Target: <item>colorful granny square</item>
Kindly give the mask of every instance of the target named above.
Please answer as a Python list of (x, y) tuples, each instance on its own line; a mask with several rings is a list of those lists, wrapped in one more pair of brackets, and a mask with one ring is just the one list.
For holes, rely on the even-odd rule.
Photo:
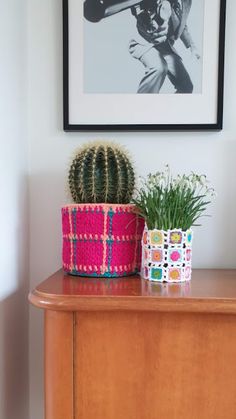
[(164, 241), (164, 236), (162, 232), (163, 231), (153, 230), (155, 231), (151, 231), (150, 236), (150, 243), (153, 245), (163, 245)]
[(154, 280), (161, 281), (163, 276), (163, 270), (160, 268), (152, 268), (151, 271), (151, 279)]
[(151, 281), (155, 281), (160, 283), (167, 282), (174, 284), (175, 283), (188, 282), (191, 278), (192, 246), (193, 233), (191, 229), (184, 231), (178, 228), (166, 231), (157, 229), (151, 230), (147, 230), (147, 226), (143, 238), (142, 260), (143, 270), (146, 265), (145, 278)]
[(174, 231), (170, 231), (169, 236), (169, 240), (170, 244), (181, 244), (183, 239), (183, 236), (181, 231), (177, 230), (172, 230)]
[(151, 258), (152, 262), (157, 263), (161, 263), (163, 260), (163, 253), (162, 249), (157, 249), (155, 250), (151, 250)]
[(172, 248), (168, 249), (168, 258), (169, 262), (173, 264), (177, 263), (181, 263), (182, 261), (182, 249), (176, 248)]
[(170, 268), (169, 271), (169, 280), (172, 281), (177, 281), (181, 280), (181, 269), (177, 268)]
[(186, 233), (186, 244), (187, 246), (191, 246), (192, 242), (192, 240), (193, 234), (191, 230), (187, 230)]

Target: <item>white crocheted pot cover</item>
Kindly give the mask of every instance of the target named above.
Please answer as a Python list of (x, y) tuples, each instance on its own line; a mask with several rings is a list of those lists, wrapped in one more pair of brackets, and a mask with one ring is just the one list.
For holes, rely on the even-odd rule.
[(192, 243), (193, 235), (192, 229), (183, 232), (181, 229), (177, 229), (165, 231), (161, 230), (149, 230), (145, 227), (142, 240), (142, 268), (141, 273), (143, 278), (153, 281), (164, 282), (180, 282), (189, 281), (191, 277)]

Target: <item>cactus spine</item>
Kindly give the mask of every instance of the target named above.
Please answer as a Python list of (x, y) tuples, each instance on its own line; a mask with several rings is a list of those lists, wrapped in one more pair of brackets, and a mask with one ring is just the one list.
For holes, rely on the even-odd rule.
[(94, 143), (81, 148), (73, 160), (69, 172), (69, 186), (72, 197), (75, 203), (116, 203), (125, 204), (130, 202), (133, 193), (135, 181), (134, 171), (131, 163), (124, 149), (111, 143)]

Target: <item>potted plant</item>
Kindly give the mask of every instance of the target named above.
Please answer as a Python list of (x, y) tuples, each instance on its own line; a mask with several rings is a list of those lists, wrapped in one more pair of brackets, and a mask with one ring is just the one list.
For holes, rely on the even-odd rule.
[(162, 282), (178, 282), (191, 280), (192, 243), (193, 235), (192, 226), (196, 225), (197, 220), (201, 217), (214, 194), (214, 190), (208, 186), (208, 182), (205, 175), (200, 175), (193, 173), (189, 175), (179, 175), (175, 178), (170, 175), (169, 167), (167, 166), (165, 171), (154, 174), (149, 174), (146, 181), (145, 179), (138, 191), (134, 202), (140, 214), (145, 220), (145, 227), (142, 240), (142, 276), (146, 279)]
[(77, 152), (70, 167), (68, 181), (71, 194), (75, 204), (63, 206), (62, 213), (63, 248), (62, 254), (63, 267), (66, 272), (76, 275), (102, 277), (116, 277), (130, 275), (140, 271), (141, 259), (141, 239), (144, 226), (144, 222), (138, 215), (134, 204), (130, 203), (134, 191), (135, 179), (133, 167), (125, 149), (112, 143), (102, 142), (94, 142), (81, 147)]

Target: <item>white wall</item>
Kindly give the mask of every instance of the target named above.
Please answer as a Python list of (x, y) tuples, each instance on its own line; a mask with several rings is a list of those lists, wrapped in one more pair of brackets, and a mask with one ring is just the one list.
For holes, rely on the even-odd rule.
[(28, 419), (28, 307), (27, 296), (29, 283), (28, 278), (28, 209), (27, 186), (28, 182), (27, 161), (26, 81), (27, 59), (26, 49), (27, 39), (26, 25), (27, 13), (27, 0), (6, 0), (0, 2), (0, 141), (1, 146), (0, 163), (0, 189), (1, 193), (0, 206), (0, 229), (1, 233), (0, 248), (0, 367), (0, 419)]
[[(142, 174), (162, 168), (167, 161), (175, 172), (189, 172), (193, 170), (202, 173), (206, 173), (218, 192), (218, 197), (210, 210), (213, 218), (205, 218), (203, 227), (195, 230), (194, 267), (236, 267), (235, 246), (236, 225), (235, 221), (236, 205), (236, 188), (234, 184), (236, 173), (236, 120), (235, 116), (236, 94), (236, 51), (235, 47), (236, 29), (234, 18), (236, 14), (236, 1), (228, 0), (226, 42), (225, 102), (224, 109), (224, 128), (223, 132), (147, 133), (105, 133), (100, 134), (64, 133), (62, 126), (62, 31), (61, 0), (30, 0), (29, 9), (29, 120), (30, 158), (31, 182), (30, 186), (31, 202), (31, 219), (30, 223), (31, 239), (31, 288), (60, 267), (61, 237), (60, 206), (67, 201), (65, 181), (69, 158), (76, 147), (88, 139), (105, 138), (121, 142), (128, 147), (136, 162), (137, 172)], [(42, 369), (42, 313), (32, 307), (30, 321), (30, 363), (31, 367), (30, 382), (31, 419), (43, 419)]]

